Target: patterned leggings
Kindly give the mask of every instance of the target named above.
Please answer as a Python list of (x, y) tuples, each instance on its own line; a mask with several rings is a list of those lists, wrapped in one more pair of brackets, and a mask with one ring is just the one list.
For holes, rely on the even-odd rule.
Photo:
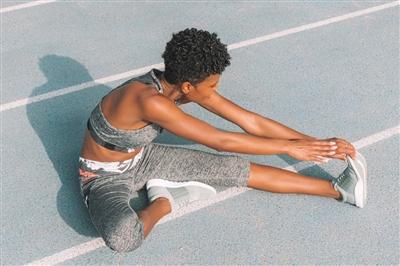
[(197, 181), (216, 186), (247, 186), (250, 170), (250, 162), (239, 155), (231, 155), (219, 154), (197, 150), (154, 143), (149, 143), (134, 158), (121, 162), (100, 162), (79, 158), (79, 170), (81, 189), (81, 194), (88, 209), (92, 222), (108, 247), (117, 252), (124, 252), (133, 251), (141, 245), (144, 239), (143, 223), (130, 205), (129, 201), (133, 193), (143, 188), (149, 179), (158, 178), (174, 181)]

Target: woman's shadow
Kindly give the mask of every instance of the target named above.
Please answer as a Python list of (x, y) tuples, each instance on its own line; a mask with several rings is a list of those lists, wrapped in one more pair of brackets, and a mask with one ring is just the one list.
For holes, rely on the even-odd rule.
[[(103, 96), (113, 88), (101, 84), (88, 84), (75, 92), (69, 93), (26, 105), (27, 116), (33, 128), (40, 139), (61, 181), (62, 185), (57, 195), (57, 208), (63, 220), (80, 234), (88, 236), (98, 236), (89, 216), (80, 193), (78, 171), (78, 160), (83, 141), (86, 123), (91, 111)], [(92, 82), (93, 79), (86, 68), (81, 64), (72, 58), (56, 55), (47, 55), (39, 59), (39, 66), (48, 82), (32, 90), (31, 97), (47, 93), (59, 91), (69, 87)], [(194, 143), (169, 133), (165, 130), (154, 142), (176, 145), (185, 145)], [(131, 200), (132, 207), (137, 211), (145, 207), (148, 203), (146, 190), (142, 188)]]

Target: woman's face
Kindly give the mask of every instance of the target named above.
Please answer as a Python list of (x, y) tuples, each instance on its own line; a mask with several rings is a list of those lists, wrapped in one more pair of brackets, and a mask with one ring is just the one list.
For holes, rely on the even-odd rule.
[(209, 76), (204, 80), (196, 85), (193, 85), (188, 82), (184, 82), (182, 85), (182, 91), (183, 91), (185, 95), (184, 96), (186, 99), (191, 101), (196, 102), (202, 101), (210, 97), (210, 96), (213, 92), (217, 90), (219, 83), (220, 78), (221, 74), (213, 74)]

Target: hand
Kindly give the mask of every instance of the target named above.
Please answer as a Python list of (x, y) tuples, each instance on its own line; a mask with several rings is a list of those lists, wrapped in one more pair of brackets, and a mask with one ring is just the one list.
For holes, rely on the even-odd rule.
[(334, 141), (326, 140), (320, 140), (314, 139), (316, 140), (304, 139), (291, 139), (288, 146), (288, 155), (296, 159), (300, 160), (313, 161), (318, 163), (323, 162), (327, 162), (325, 157), (335, 155), (335, 150), (339, 148)]
[(356, 150), (354, 146), (349, 142), (343, 139), (342, 139), (334, 137), (332, 138), (324, 139), (324, 141), (332, 141), (337, 143), (338, 149), (336, 150), (336, 154), (328, 156), (328, 157), (333, 158), (339, 159), (345, 161), (346, 159), (346, 154), (351, 156), (350, 157), (354, 160), (356, 157)]

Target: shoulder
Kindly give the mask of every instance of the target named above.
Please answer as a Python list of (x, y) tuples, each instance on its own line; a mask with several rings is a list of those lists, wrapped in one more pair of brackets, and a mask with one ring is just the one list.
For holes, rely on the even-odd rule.
[(138, 99), (141, 98), (151, 96), (157, 94), (158, 94), (157, 88), (150, 84), (146, 84), (138, 81), (134, 81), (127, 85), (127, 86), (125, 89), (128, 94), (132, 95), (136, 95)]
[(159, 121), (166, 121), (172, 119), (178, 119), (184, 113), (180, 108), (175, 105), (175, 103), (163, 95), (159, 94), (160, 93), (155, 94), (151, 94), (140, 97), (138, 104), (141, 113), (141, 117), (146, 120), (154, 122)]
[(159, 94), (153, 94), (149, 93), (149, 95), (142, 95), (139, 100), (138, 103), (139, 106), (145, 117), (146, 116), (157, 116), (162, 115), (160, 116), (166, 115), (173, 116), (176, 112), (181, 110), (173, 103), (173, 102), (164, 96)]
[(124, 91), (122, 96), (125, 100), (123, 101), (130, 106), (133, 107), (141, 106), (142, 104), (155, 96), (159, 95), (159, 94), (156, 88), (149, 84), (134, 81), (128, 85), (124, 89)]

